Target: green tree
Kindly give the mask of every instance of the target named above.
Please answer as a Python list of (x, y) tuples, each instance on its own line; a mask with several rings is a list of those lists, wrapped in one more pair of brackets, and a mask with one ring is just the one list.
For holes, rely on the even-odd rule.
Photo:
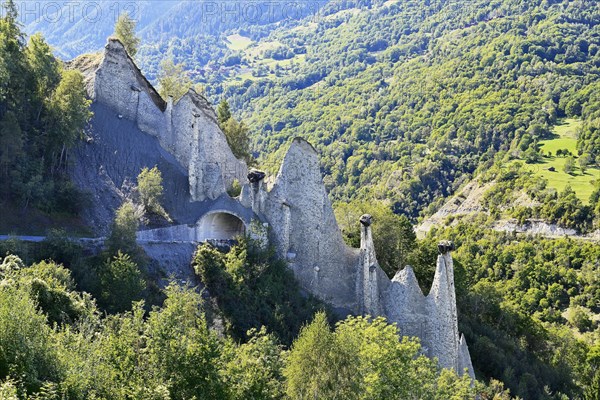
[(589, 201), (595, 217), (595, 222), (596, 226), (600, 226), (600, 179), (594, 181), (594, 190), (591, 195)]
[(192, 86), (192, 82), (183, 64), (175, 64), (172, 58), (164, 59), (160, 64), (160, 70), (158, 78), (160, 95), (165, 99), (172, 96), (174, 101), (179, 100)]
[(28, 83), (28, 70), (23, 52), (24, 44), (23, 34), (18, 19), (17, 8), (13, 0), (8, 0), (1, 5), (4, 9), (4, 17), (0, 19), (0, 117), (7, 110), (11, 110), (16, 113), (19, 121), (23, 120), (28, 108), (26, 105)]
[[(317, 313), (312, 323), (301, 330), (298, 338), (294, 343), (287, 358), (283, 373), (286, 379), (286, 394), (291, 399), (352, 399), (358, 388), (354, 385), (358, 383), (353, 379), (357, 360), (352, 360), (352, 354), (344, 353), (337, 345), (334, 333), (331, 331), (324, 313)], [(346, 388), (341, 384), (346, 383)]]
[(528, 164), (537, 163), (541, 161), (542, 157), (538, 148), (536, 144), (531, 144), (525, 152), (524, 151), (523, 157), (526, 163)]
[(363, 201), (354, 201), (350, 203), (336, 203), (335, 208), (336, 218), (348, 244), (354, 247), (360, 247), (360, 226), (359, 219), (362, 214), (369, 214), (373, 216), (372, 233), (379, 264), (389, 277), (393, 277), (398, 270), (405, 267), (411, 260), (411, 254), (416, 246), (416, 237), (412, 225), (406, 216), (394, 214), (390, 208), (381, 202), (373, 201), (369, 202)]
[(587, 381), (584, 390), (584, 400), (600, 400), (600, 345), (597, 344), (591, 348), (586, 357), (586, 367)]
[(51, 171), (63, 167), (67, 156), (67, 152), (83, 135), (83, 131), (86, 124), (90, 121), (92, 114), (89, 108), (91, 101), (87, 99), (82, 73), (72, 70), (63, 70), (61, 76), (61, 80), (52, 97), (49, 106), (49, 119), (47, 125), (48, 133), (46, 142), (47, 150), (52, 156), (55, 166)]
[(575, 161), (574, 157), (571, 156), (566, 159), (563, 167), (563, 171), (568, 174), (573, 174), (575, 169), (576, 164)]
[(222, 128), (228, 143), (233, 153), (237, 158), (245, 160), (247, 164), (253, 164), (254, 160), (250, 151), (250, 140), (248, 127), (242, 122), (238, 122), (233, 118), (229, 117), (223, 125)]
[(593, 322), (589, 316), (590, 311), (580, 306), (575, 306), (569, 308), (566, 318), (573, 327), (577, 329), (581, 332), (586, 332), (590, 330), (593, 326)]
[(578, 162), (579, 166), (583, 175), (586, 171), (589, 166), (592, 162), (592, 158), (590, 154), (589, 153), (585, 153), (579, 157)]
[(137, 253), (136, 235), (143, 212), (130, 201), (125, 201), (116, 211), (110, 234), (107, 240), (107, 247), (110, 255), (115, 255), (120, 251), (127, 254), (132, 254)]
[(17, 281), (19, 285), (28, 289), (31, 298), (35, 301), (39, 308), (47, 316), (50, 323), (66, 324), (74, 322), (85, 316), (88, 316), (96, 310), (93, 301), (89, 295), (76, 292), (75, 287), (75, 283), (72, 278), (70, 271), (62, 266), (50, 261), (41, 261), (19, 271)]
[(157, 374), (164, 382), (168, 382), (168, 389), (172, 399), (218, 399), (225, 398), (226, 391), (219, 373), (221, 354), (221, 344), (214, 331), (209, 329), (203, 312), (201, 295), (193, 290), (174, 285), (170, 285), (165, 291), (167, 297), (162, 308), (154, 310), (150, 313), (148, 320), (147, 339), (147, 348), (150, 362), (157, 367)]
[(288, 397), (292, 399), (388, 399), (392, 398), (407, 399), (476, 399), (476, 392), (468, 375), (459, 378), (452, 370), (439, 370), (435, 361), (420, 354), (420, 346), (417, 340), (408, 338), (399, 339), (397, 326), (388, 324), (383, 318), (350, 317), (338, 324), (334, 332), (331, 331), (323, 314), (317, 314), (313, 322), (302, 330), (285, 361), (284, 374), (286, 378)]
[(220, 126), (223, 127), (226, 122), (232, 117), (230, 108), (229, 104), (226, 99), (222, 99), (217, 108), (217, 112), (218, 120)]
[(248, 332), (249, 339), (247, 343), (236, 346), (230, 343), (225, 352), (224, 357), (225, 361), (221, 373), (222, 378), (230, 394), (229, 398), (233, 400), (258, 399), (275, 399), (282, 398), (284, 389), (282, 349), (273, 335), (267, 333), (266, 328), (262, 327), (260, 331), (254, 330)]
[(0, 118), (0, 174), (5, 185), (3, 188), (4, 192), (9, 192), (9, 182), (10, 184), (9, 173), (11, 168), (23, 153), (23, 135), (16, 117), (13, 112), (7, 112), (1, 120)]
[(101, 271), (100, 276), (102, 288), (102, 303), (109, 312), (120, 312), (131, 309), (132, 302), (142, 299), (142, 292), (146, 286), (145, 282), (137, 265), (128, 254), (118, 251), (113, 258), (106, 261)]
[(20, 287), (15, 284), (9, 284), (5, 279), (0, 287), (0, 347), (0, 382), (9, 378), (22, 380), (28, 390), (32, 390), (46, 380), (57, 380), (59, 376), (59, 367), (57, 363), (55, 348), (52, 338), (51, 329), (46, 322), (46, 316), (37, 308), (35, 303), (30, 297), (25, 287)]
[(148, 211), (164, 217), (169, 220), (168, 215), (161, 204), (161, 200), (163, 192), (162, 175), (157, 166), (155, 166), (151, 169), (144, 167), (137, 178), (138, 184), (137, 188), (144, 208)]
[[(18, 25), (19, 24), (18, 19), (18, 12), (17, 7), (14, 1), (15, 0), (6, 0), (3, 4), (2, 6), (5, 10), (4, 15), (5, 13), (5, 15), (4, 19), (9, 22), (13, 24)], [(16, 31), (14, 32), (18, 32), (20, 31)]]
[(25, 53), (35, 84), (36, 101), (38, 102), (35, 119), (39, 120), (44, 106), (46, 105), (61, 80), (61, 76), (60, 65), (57, 59), (53, 56), (51, 48), (45, 41), (41, 34), (37, 33), (30, 37)]
[(140, 40), (135, 33), (136, 25), (136, 21), (131, 18), (128, 12), (122, 12), (119, 16), (115, 25), (115, 36), (124, 46), (129, 55), (133, 58), (137, 53)]

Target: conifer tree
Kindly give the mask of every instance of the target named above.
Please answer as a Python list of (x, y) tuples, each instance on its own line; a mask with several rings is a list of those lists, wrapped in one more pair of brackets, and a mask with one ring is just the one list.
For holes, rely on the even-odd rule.
[(135, 32), (136, 26), (136, 22), (130, 17), (128, 13), (124, 12), (119, 17), (116, 23), (115, 28), (115, 35), (117, 39), (119, 39), (124, 46), (130, 56), (133, 57), (137, 54), (138, 48), (140, 41), (139, 37), (136, 36)]
[(217, 113), (219, 125), (223, 128), (224, 124), (230, 119), (232, 115), (231, 114), (230, 107), (226, 99), (223, 99), (219, 104), (217, 109)]

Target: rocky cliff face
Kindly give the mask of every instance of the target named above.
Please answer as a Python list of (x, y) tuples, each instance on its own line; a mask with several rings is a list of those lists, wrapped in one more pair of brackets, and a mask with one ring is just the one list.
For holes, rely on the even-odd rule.
[[(460, 192), (450, 198), (437, 212), (423, 220), (415, 229), (418, 238), (424, 238), (433, 226), (453, 226), (462, 221), (471, 219), (481, 215), (489, 215), (489, 211), (485, 207), (482, 200), (485, 193), (494, 186), (496, 182), (481, 183), (474, 179), (463, 187)], [(539, 235), (550, 238), (559, 238), (567, 236), (585, 240), (600, 241), (600, 230), (583, 235), (576, 230), (567, 228), (538, 219), (530, 219), (521, 224), (515, 219), (504, 218), (496, 221), (490, 226), (493, 230), (529, 235)], [(541, 205), (524, 192), (520, 192), (512, 202), (513, 206), (535, 207)]]
[[(191, 91), (174, 104), (171, 100), (164, 101), (145, 79), (117, 40), (109, 40), (103, 56), (91, 63), (84, 63), (94, 114), (87, 140), (75, 150), (73, 180), (91, 193), (93, 202), (88, 220), (101, 232), (106, 232), (115, 210), (127, 194), (141, 168), (157, 165), (163, 174), (165, 190), (165, 207), (178, 224), (138, 233), (138, 240), (145, 243), (149, 255), (171, 272), (172, 264), (181, 262), (179, 277), (189, 273), (189, 263), (184, 262), (199, 240), (232, 239), (231, 231), (251, 233), (251, 225), (258, 225), (265, 230), (281, 257), (286, 258), (302, 288), (333, 306), (339, 314), (359, 314), (384, 317), (398, 325), (402, 334), (418, 336), (427, 355), (438, 358), (442, 367), (473, 373), (466, 343), (458, 331), (452, 259), (447, 244), (440, 247), (435, 279), (428, 297), (422, 294), (412, 269), (407, 267), (390, 280), (378, 265), (373, 242), (370, 215), (361, 217), (361, 248), (354, 250), (344, 243), (322, 180), (317, 152), (308, 142), (299, 138), (293, 140), (270, 191), (264, 183), (265, 174), (255, 170), (248, 172), (245, 164), (234, 157), (217, 123), (216, 116), (209, 103), (201, 96)], [(244, 183), (239, 198), (230, 198), (225, 191), (235, 178)]]
[(452, 247), (450, 243), (440, 244), (435, 277), (429, 296), (423, 296), (411, 267), (407, 267), (390, 280), (379, 266), (374, 247), (371, 227), (372, 219), (368, 214), (361, 218), (361, 247), (357, 250), (348, 247), (343, 241), (321, 178), (317, 154), (313, 147), (303, 139), (297, 138), (291, 143), (270, 193), (258, 186), (247, 195), (252, 198), (266, 198), (254, 211), (265, 216), (271, 229), (271, 239), (275, 244), (281, 256), (286, 257), (298, 280), (303, 288), (332, 305), (340, 312), (385, 317), (391, 322), (397, 323), (401, 334), (420, 337), (426, 355), (438, 358), (441, 366), (462, 373), (466, 370), (474, 378), (473, 370), (465, 339), (459, 335), (455, 294), (453, 262), (450, 253)]
[(423, 350), (428, 356), (437, 358), (441, 367), (452, 369), (462, 374), (466, 370), (470, 377), (475, 378), (467, 345), (464, 336), (459, 335), (455, 292), (453, 263), (451, 255), (452, 245), (448, 243), (440, 243), (435, 276), (430, 292), (427, 296), (423, 295), (412, 268), (408, 267), (398, 272), (391, 282), (378, 265), (373, 244), (370, 224), (363, 221), (371, 219), (364, 215), (361, 219), (361, 246), (358, 267), (357, 295), (360, 313), (375, 316), (385, 316), (389, 322), (396, 323), (403, 335), (420, 337)]
[(284, 159), (274, 184), (265, 201), (263, 212), (272, 230), (272, 237), (282, 257), (286, 257), (297, 278), (305, 289), (336, 307), (343, 313), (353, 312), (356, 308), (355, 288), (357, 252), (345, 245), (336, 221), (331, 204), (322, 181), (317, 151), (304, 139), (296, 138), (292, 143)]
[(190, 186), (189, 190), (192, 200), (199, 201), (217, 198), (224, 193), (234, 180), (243, 181), (248, 170), (244, 162), (236, 158), (231, 151), (224, 135), (218, 126), (216, 114), (206, 99), (191, 90), (175, 103), (170, 99), (164, 101), (142, 74), (119, 41), (109, 38), (101, 64), (95, 72), (92, 97), (94, 101), (110, 108), (121, 118), (134, 122), (141, 131), (157, 138), (162, 148), (171, 153), (187, 172)]

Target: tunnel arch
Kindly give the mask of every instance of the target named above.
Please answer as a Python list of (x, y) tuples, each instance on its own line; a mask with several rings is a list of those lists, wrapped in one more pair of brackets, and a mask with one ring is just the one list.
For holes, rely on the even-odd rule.
[(196, 236), (199, 241), (213, 240), (220, 241), (230, 241), (235, 240), (236, 237), (246, 235), (246, 224), (239, 216), (231, 212), (222, 210), (217, 210), (208, 213), (198, 220), (196, 227)]

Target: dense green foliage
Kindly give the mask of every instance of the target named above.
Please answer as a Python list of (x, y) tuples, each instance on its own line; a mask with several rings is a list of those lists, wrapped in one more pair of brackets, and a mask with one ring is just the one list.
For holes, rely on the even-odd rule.
[(397, 270), (409, 264), (414, 264), (412, 258), (416, 253), (417, 246), (415, 233), (407, 217), (394, 214), (389, 207), (382, 203), (377, 202), (356, 201), (349, 203), (339, 203), (335, 205), (335, 216), (346, 241), (351, 247), (359, 248), (361, 239), (359, 219), (363, 214), (370, 214), (373, 218), (374, 224), (372, 228), (374, 244), (380, 266), (390, 278), (394, 276)]
[(110, 254), (115, 254), (119, 251), (130, 254), (136, 252), (138, 248), (136, 241), (136, 233), (140, 225), (140, 220), (143, 215), (143, 210), (136, 206), (130, 201), (125, 201), (116, 211), (115, 216), (106, 245)]
[(217, 108), (217, 115), (220, 128), (226, 136), (227, 142), (233, 153), (238, 159), (243, 159), (249, 165), (253, 165), (255, 161), (250, 151), (250, 143), (249, 130), (244, 122), (239, 122), (232, 116), (229, 104), (224, 98), (219, 104)]
[(467, 338), (475, 367), (482, 375), (502, 380), (515, 394), (527, 399), (552, 398), (551, 393), (561, 392), (571, 398), (578, 398), (598, 376), (598, 370), (591, 368), (586, 360), (600, 340), (600, 330), (596, 316), (600, 314), (600, 248), (597, 244), (567, 239), (545, 239), (541, 237), (522, 237), (518, 239), (513, 235), (486, 230), (486, 220), (479, 220), (469, 224), (462, 223), (453, 228), (434, 231), (423, 244), (433, 247), (439, 239), (453, 239), (458, 249), (453, 252), (460, 328)]
[[(596, 123), (594, 96), (600, 57), (597, 28), (600, 17), (595, 1), (465, 1), (391, 2), (365, 0), (361, 1), (333, 1), (323, 8), (321, 18), (301, 21), (295, 29), (276, 29), (260, 43), (278, 43), (298, 53), (306, 52), (305, 58), (282, 71), (283, 75), (222, 85), (223, 92), (234, 109), (241, 110), (252, 131), (256, 150), (261, 152), (264, 162), (276, 164), (290, 139), (299, 135), (309, 139), (321, 153), (326, 185), (334, 198), (346, 201), (358, 197), (391, 200), (395, 212), (416, 217), (422, 209), (440, 197), (447, 196), (468, 179), (483, 162), (490, 160), (497, 151), (517, 148), (525, 136), (538, 140), (548, 136), (559, 116), (581, 116), (585, 122), (580, 142), (580, 152), (596, 153), (594, 127)], [(209, 81), (209, 93), (219, 93), (220, 87)]]
[(217, 108), (217, 116), (219, 125), (221, 126), (231, 118), (232, 116), (229, 104), (224, 98), (219, 104)]
[(137, 192), (139, 195), (142, 206), (143, 205), (145, 212), (163, 217), (165, 219), (170, 222), (172, 221), (162, 205), (163, 185), (162, 173), (156, 165), (151, 169), (144, 167), (137, 178)]
[[(331, 331), (322, 312), (302, 331), (289, 352), (285, 351), (275, 338), (264, 329), (249, 331), (246, 343), (237, 343), (208, 327), (201, 295), (192, 289), (171, 285), (165, 289), (166, 299), (163, 305), (145, 313), (142, 302), (134, 303), (130, 312), (102, 317), (98, 312), (93, 301), (72, 291), (69, 271), (55, 264), (26, 267), (16, 256), (9, 256), (1, 263), (0, 271), (0, 395), (7, 399), (215, 399), (303, 399), (307, 392), (322, 398), (367, 399), (413, 398), (426, 399), (473, 399), (478, 391), (485, 398), (509, 398), (497, 385), (485, 387), (478, 383), (474, 388), (468, 378), (458, 378), (453, 372), (439, 370), (434, 361), (418, 355), (419, 343), (413, 339), (398, 340), (396, 327), (380, 319), (348, 318)], [(69, 312), (73, 303), (56, 301), (50, 310), (37, 301), (38, 292), (29, 290), (37, 279), (81, 306), (76, 320), (64, 320), (62, 326), (50, 324), (49, 316), (58, 311)]]
[[(593, 193), (588, 204), (584, 204), (569, 186), (560, 192), (548, 187), (548, 181), (542, 177), (537, 177), (530, 171), (525, 170), (519, 162), (507, 163), (502, 154), (498, 154), (497, 161), (478, 178), (484, 183), (493, 181), (494, 185), (484, 193), (482, 203), (493, 217), (507, 216), (515, 218), (521, 223), (533, 218), (541, 219), (568, 228), (573, 228), (584, 233), (595, 228), (594, 223), (600, 216), (597, 209), (597, 195)], [(529, 199), (529, 205), (515, 205), (515, 201), (521, 194), (525, 194)], [(600, 179), (596, 182), (597, 186)]]
[(420, 354), (418, 341), (407, 338), (398, 341), (398, 329), (381, 318), (370, 321), (363, 317), (349, 318), (337, 325), (335, 332), (330, 330), (324, 314), (319, 313), (311, 324), (303, 329), (290, 352), (284, 374), (287, 379), (287, 393), (290, 399), (440, 399), (464, 399), (475, 398), (476, 391), (467, 375), (460, 378), (446, 370), (440, 376), (435, 362)]
[(81, 74), (74, 71), (64, 71), (40, 35), (30, 36), (27, 46), (17, 18), (16, 7), (12, 1), (7, 1), (0, 23), (0, 179), (2, 186), (0, 197), (2, 202), (16, 202), (26, 209), (29, 205), (49, 211), (77, 212), (81, 204), (81, 197), (67, 176), (66, 171), (69, 150), (82, 135), (84, 127), (91, 117)]
[(312, 318), (314, 312), (324, 307), (317, 300), (302, 293), (292, 273), (285, 262), (276, 258), (272, 249), (265, 249), (252, 239), (243, 239), (225, 255), (207, 244), (201, 245), (194, 256), (193, 267), (210, 293), (215, 298), (224, 318), (226, 332), (236, 339), (247, 339), (247, 333), (252, 329), (258, 329), (265, 325), (283, 343), (289, 345), (297, 335), (302, 325)]
[[(28, 243), (13, 239), (6, 241), (0, 241), (0, 254), (14, 254), (32, 265), (27, 271), (27, 277), (31, 278), (46, 277), (53, 264), (46, 260), (52, 260), (66, 267), (60, 268), (48, 287), (38, 281), (34, 281), (38, 286), (33, 286), (43, 295), (37, 296), (41, 306), (47, 301), (65, 303), (69, 300), (58, 293), (63, 288), (73, 291), (77, 289), (91, 295), (95, 300), (100, 311), (110, 313), (126, 311), (130, 309), (132, 301), (144, 300), (148, 309), (153, 305), (161, 304), (164, 298), (157, 286), (157, 282), (160, 278), (152, 268), (151, 262), (140, 247), (131, 248), (126, 254), (119, 248), (97, 248), (74, 241), (68, 237), (65, 231), (51, 230), (44, 241), (39, 243)], [(75, 319), (79, 306), (74, 305), (68, 313), (48, 313), (50, 320), (54, 322), (71, 321)], [(64, 274), (69, 274), (68, 279)]]
[(137, 53), (140, 42), (140, 38), (136, 36), (135, 28), (136, 30), (136, 23), (131, 17), (128, 13), (122, 13), (117, 20), (115, 27), (115, 37), (121, 41), (125, 48), (127, 52), (131, 57), (135, 57)]
[(160, 62), (160, 71), (158, 77), (158, 89), (161, 96), (165, 99), (172, 97), (173, 101), (177, 101), (190, 90), (192, 86), (192, 82), (187, 71), (184, 70), (183, 64), (175, 64), (172, 58), (167, 58)]
[(142, 203), (147, 210), (154, 211), (160, 206), (161, 199), (163, 192), (162, 179), (162, 175), (159, 169), (156, 166), (151, 169), (144, 167), (137, 178), (138, 183), (137, 188), (141, 198)]
[(101, 302), (105, 309), (110, 312), (120, 312), (130, 309), (132, 301), (139, 301), (142, 297), (142, 291), (147, 287), (142, 275), (137, 265), (128, 254), (124, 254), (119, 251), (112, 259), (108, 259), (101, 267), (99, 271), (101, 283), (103, 290), (101, 294)]

